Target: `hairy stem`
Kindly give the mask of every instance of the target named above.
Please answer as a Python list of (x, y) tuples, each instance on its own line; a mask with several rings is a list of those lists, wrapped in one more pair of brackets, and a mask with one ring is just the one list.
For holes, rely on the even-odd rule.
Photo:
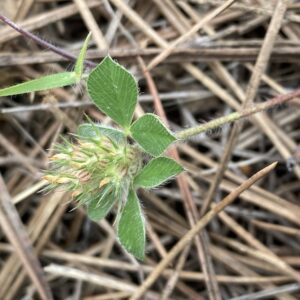
[[(34, 41), (38, 44), (45, 48), (46, 48), (60, 55), (61, 56), (73, 61), (76, 61), (77, 57), (60, 48), (53, 45), (30, 32), (22, 28), (15, 23), (4, 15), (0, 14), (0, 20), (4, 22), (6, 24), (11, 27), (25, 37), (30, 39)], [(93, 62), (88, 60), (85, 60), (85, 64), (90, 67), (92, 68), (96, 66), (97, 65)]]
[(300, 96), (300, 89), (298, 89), (293, 92), (284, 95), (280, 95), (271, 99), (267, 101), (248, 108), (240, 112), (235, 112), (225, 116), (215, 119), (204, 124), (177, 132), (176, 135), (177, 139), (181, 140), (185, 140), (191, 137), (209, 130), (217, 128), (223, 125), (232, 123), (233, 122), (249, 116), (259, 112), (265, 111), (278, 105), (280, 105), (296, 97)]

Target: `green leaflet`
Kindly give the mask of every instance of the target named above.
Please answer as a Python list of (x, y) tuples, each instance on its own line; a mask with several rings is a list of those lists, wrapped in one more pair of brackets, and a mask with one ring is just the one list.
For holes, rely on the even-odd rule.
[(136, 187), (151, 188), (155, 187), (163, 183), (172, 177), (178, 174), (183, 171), (183, 167), (176, 162), (172, 159), (165, 157), (159, 157), (151, 160), (139, 173), (134, 180), (134, 184)]
[(170, 144), (176, 140), (175, 136), (165, 127), (161, 121), (156, 115), (152, 114), (146, 114), (140, 118), (133, 123), (130, 129), (133, 138), (145, 151), (154, 156), (158, 156), (162, 154)]
[(87, 124), (81, 124), (78, 128), (77, 132), (79, 136), (85, 137), (88, 138), (92, 138), (103, 135), (108, 137), (112, 139), (114, 141), (118, 143), (124, 141), (124, 133), (120, 130), (119, 130), (105, 125), (85, 123)]
[(89, 75), (87, 83), (88, 91), (91, 98), (98, 108), (110, 117), (117, 123), (124, 128), (128, 128), (131, 122), (137, 101), (138, 91), (137, 83), (131, 73), (130, 73), (124, 68), (113, 60), (110, 56), (106, 56), (102, 61)]
[(118, 223), (118, 235), (121, 245), (130, 253), (140, 260), (144, 260), (145, 250), (145, 221), (141, 207), (139, 201), (135, 192), (131, 190), (129, 193), (127, 201), (121, 213), (121, 216)]

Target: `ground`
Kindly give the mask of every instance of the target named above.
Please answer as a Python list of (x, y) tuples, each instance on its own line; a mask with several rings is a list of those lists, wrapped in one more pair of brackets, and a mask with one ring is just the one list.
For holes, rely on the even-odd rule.
[[(0, 222), (1, 230), (0, 253), (0, 299), (175, 299), (300, 299), (299, 240), (300, 231), (299, 178), (300, 101), (296, 96), (289, 102), (231, 124), (213, 129), (182, 142), (166, 154), (177, 158), (185, 168), (184, 173), (166, 184), (147, 192), (141, 190), (138, 194), (144, 210), (147, 223), (147, 243), (145, 261), (138, 261), (124, 251), (117, 240), (114, 227), (116, 207), (105, 220), (94, 222), (88, 218), (84, 207), (77, 208), (70, 194), (63, 191), (44, 193), (43, 172), (47, 170), (54, 143), (61, 141), (61, 135), (70, 137), (87, 116), (95, 122), (115, 125), (90, 102), (84, 79), (78, 84), (64, 88), (0, 98)], [(37, 41), (2, 23), (0, 29), (0, 86), (4, 87), (53, 73), (72, 70), (75, 61), (65, 55), (77, 56), (88, 32), (93, 32), (86, 59), (98, 64), (108, 53), (134, 75), (139, 85), (139, 103), (134, 118), (148, 112), (158, 114), (173, 131), (177, 132), (250, 107), (299, 89), (300, 7), (298, 1), (276, 0), (271, 1), (167, 0), (124, 1), (120, 0), (3, 0), (0, 4), (0, 14), (10, 19), (22, 29), (33, 33)], [(174, 250), (209, 213), (228, 195), (234, 202), (210, 218), (208, 223), (171, 258)], [(277, 161), (275, 168), (262, 174), (257, 172)], [(248, 181), (259, 173), (262, 178), (255, 183)], [(90, 72), (94, 65), (87, 62), (85, 72)], [(60, 49), (65, 51), (60, 54), (53, 52)]]

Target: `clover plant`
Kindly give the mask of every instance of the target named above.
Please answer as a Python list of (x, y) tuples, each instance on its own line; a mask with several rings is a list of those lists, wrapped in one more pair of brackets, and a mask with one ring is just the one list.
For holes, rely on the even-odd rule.
[[(85, 204), (87, 208), (87, 213), (90, 218), (98, 221), (106, 216), (116, 203), (118, 207), (118, 212), (116, 220), (118, 237), (120, 242), (129, 253), (142, 260), (144, 256), (145, 240), (145, 221), (141, 205), (136, 192), (138, 188), (153, 188), (163, 183), (184, 169), (175, 161), (162, 155), (166, 149), (176, 138), (163, 124), (157, 116), (152, 114), (146, 114), (132, 123), (133, 114), (137, 103), (138, 91), (137, 83), (133, 76), (124, 68), (107, 56), (102, 61), (89, 75), (87, 79), (87, 88), (91, 99), (98, 108), (118, 124), (119, 128), (110, 127), (90, 122), (79, 126), (74, 143), (68, 141), (56, 146), (56, 153), (50, 159), (52, 168), (44, 177), (49, 183), (49, 189), (63, 186), (72, 193), (73, 198), (80, 204)], [(144, 163), (145, 154), (152, 157), (148, 162)]]
[(161, 121), (155, 114), (146, 114), (133, 122), (133, 114), (136, 107), (138, 95), (138, 86), (134, 77), (123, 67), (116, 62), (109, 56), (105, 57), (87, 76), (83, 76), (83, 65), (89, 39), (89, 35), (82, 48), (73, 71), (56, 74), (43, 77), (0, 90), (0, 96), (13, 95), (65, 86), (77, 83), (84, 77), (87, 79), (87, 89), (91, 99), (97, 107), (117, 124), (117, 128), (91, 122), (80, 125), (72, 141), (65, 140), (60, 144), (55, 145), (55, 153), (50, 159), (50, 168), (43, 177), (48, 183), (47, 190), (59, 188), (71, 192), (72, 198), (77, 201), (78, 205), (85, 205), (88, 216), (93, 220), (98, 221), (105, 217), (115, 205), (118, 207), (116, 221), (118, 239), (123, 247), (138, 259), (143, 260), (145, 251), (145, 219), (142, 207), (137, 195), (138, 188), (150, 189), (160, 185), (182, 171), (183, 169), (177, 162), (162, 155), (167, 147), (177, 139), (174, 135)]

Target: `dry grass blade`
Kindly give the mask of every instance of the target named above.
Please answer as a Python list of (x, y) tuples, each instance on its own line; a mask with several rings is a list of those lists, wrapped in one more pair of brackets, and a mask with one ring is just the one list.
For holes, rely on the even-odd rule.
[(292, 268), (279, 257), (271, 251), (256, 239), (248, 232), (243, 228), (235, 221), (228, 215), (224, 212), (221, 212), (219, 215), (220, 219), (239, 236), (244, 240), (250, 245), (255, 248), (261, 251), (266, 253), (266, 255), (270, 257), (272, 262), (287, 274), (291, 275), (294, 279), (300, 282), (300, 273), (296, 271)]
[(0, 176), (1, 203), (0, 212), (0, 223), (3, 230), (6, 234), (8, 238), (11, 242), (15, 249), (26, 270), (27, 271), (40, 295), (41, 299), (48, 300), (53, 299), (51, 291), (44, 275), (43, 271), (31, 245), (25, 229), (15, 208), (13, 204), (6, 188), (5, 184), (1, 175)]
[(184, 42), (189, 38), (196, 33), (205, 25), (214, 18), (220, 14), (234, 3), (237, 0), (228, 0), (223, 4), (219, 7), (214, 10), (210, 13), (205, 16), (199, 23), (195, 25), (187, 32), (179, 38), (173, 42), (157, 56), (148, 64), (147, 68), (149, 71), (158, 65), (172, 53), (178, 45)]
[(287, 285), (281, 286), (268, 289), (265, 290), (260, 292), (253, 293), (238, 297), (232, 298), (232, 300), (252, 300), (267, 299), (271, 297), (277, 297), (283, 294), (288, 293), (292, 293), (300, 290), (300, 285), (298, 284), (289, 284)]
[(73, 268), (65, 266), (57, 265), (54, 264), (47, 266), (44, 268), (47, 273), (68, 278), (80, 279), (80, 280), (92, 283), (101, 286), (109, 286), (109, 287), (120, 291), (129, 292), (133, 293), (136, 289), (136, 287), (130, 284), (127, 284), (116, 279), (111, 278), (107, 276), (102, 276), (83, 271)]
[(94, 18), (87, 4), (84, 0), (74, 0), (74, 1), (78, 7), (79, 10), (90, 32), (92, 32), (94, 38), (99, 49), (102, 50), (107, 50), (107, 43), (103, 35)]
[(187, 245), (185, 249), (182, 252), (179, 259), (174, 273), (169, 279), (164, 289), (164, 291), (161, 297), (161, 300), (165, 300), (169, 299), (177, 283), (179, 277), (179, 273), (184, 266), (185, 263), (190, 250), (190, 246), (192, 245)]
[(296, 228), (292, 228), (287, 226), (278, 225), (260, 221), (256, 220), (252, 220), (252, 222), (254, 225), (263, 229), (274, 231), (282, 232), (283, 233), (294, 236), (300, 236), (300, 230)]

